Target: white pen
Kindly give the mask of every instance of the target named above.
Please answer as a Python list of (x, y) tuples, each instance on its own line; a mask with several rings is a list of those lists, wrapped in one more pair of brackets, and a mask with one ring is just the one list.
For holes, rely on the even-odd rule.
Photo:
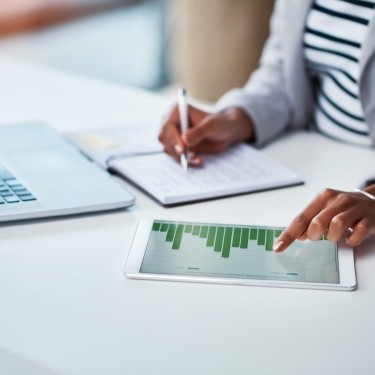
[[(188, 109), (187, 92), (185, 88), (179, 88), (178, 91), (178, 103), (180, 119), (180, 126), (181, 134), (183, 134), (188, 128), (189, 121), (188, 116)], [(187, 172), (189, 163), (188, 149), (185, 146), (184, 152), (181, 154), (180, 159), (180, 163), (184, 171)]]

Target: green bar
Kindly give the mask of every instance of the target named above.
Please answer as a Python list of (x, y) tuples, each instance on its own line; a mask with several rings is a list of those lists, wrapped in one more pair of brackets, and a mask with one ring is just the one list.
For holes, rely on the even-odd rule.
[(200, 226), (196, 225), (194, 225), (192, 233), (192, 235), (199, 235), (200, 231)]
[(223, 241), (222, 256), (224, 258), (229, 258), (231, 245), (232, 237), (232, 227), (227, 227), (225, 228), (224, 243)]
[(255, 228), (251, 228), (250, 233), (250, 240), (257, 240), (257, 238), (258, 230)]
[(242, 249), (246, 249), (248, 248), (249, 232), (249, 228), (242, 228), (241, 237), (240, 248)]
[(214, 226), (212, 226), (208, 228), (210, 229), (209, 230), (206, 245), (208, 247), (213, 247), (214, 245), (215, 238), (216, 232), (216, 227)]
[(161, 227), (160, 231), (163, 232), (167, 232), (168, 228), (169, 228), (169, 224), (163, 223), (161, 226)]
[(200, 234), (200, 238), (207, 238), (208, 230), (208, 226), (202, 226), (201, 229)]
[(166, 241), (168, 242), (172, 242), (173, 240), (176, 228), (176, 225), (174, 224), (170, 224), (169, 227), (166, 237)]
[(258, 233), (258, 237), (257, 244), (260, 245), (264, 245), (265, 243), (265, 238), (266, 230), (264, 229), (259, 229)]
[(275, 235), (274, 233), (275, 237), (279, 237), (281, 235), (282, 231), (283, 230), (275, 230)]
[(186, 225), (185, 228), (185, 233), (191, 233), (192, 231), (192, 225)]
[(184, 230), (184, 225), (180, 224), (177, 227), (174, 238), (172, 246), (172, 250), (179, 250)]
[(152, 231), (159, 231), (161, 226), (161, 223), (157, 222), (154, 222), (152, 227)]
[(234, 228), (233, 240), (232, 241), (232, 246), (238, 248), (240, 243), (241, 235), (241, 228)]
[(214, 247), (214, 251), (216, 251), (221, 252), (222, 250), (223, 239), (224, 233), (224, 227), (218, 227), (217, 230)]
[(274, 231), (269, 229), (266, 232), (266, 248), (265, 246), (266, 251), (271, 251), (273, 250), (272, 246), (273, 246), (274, 235)]

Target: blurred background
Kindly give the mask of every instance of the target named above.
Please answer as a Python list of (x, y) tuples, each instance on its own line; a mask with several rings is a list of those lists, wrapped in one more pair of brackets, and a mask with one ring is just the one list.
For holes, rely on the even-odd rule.
[(242, 86), (257, 66), (262, 47), (269, 31), (269, 19), (275, 0), (82, 0), (0, 0), (0, 56), (7, 56), (51, 66), (119, 83), (156, 91), (168, 95), (175, 95), (175, 88), (180, 85), (187, 87), (192, 97), (197, 100), (210, 103), (215, 101), (228, 89)]

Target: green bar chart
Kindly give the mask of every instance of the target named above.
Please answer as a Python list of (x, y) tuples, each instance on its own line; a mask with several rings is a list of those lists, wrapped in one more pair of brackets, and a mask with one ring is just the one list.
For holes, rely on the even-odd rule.
[(140, 272), (151, 273), (170, 274), (190, 276), (265, 279), (263, 280), (278, 280), (337, 283), (339, 279), (337, 259), (337, 247), (323, 236), (320, 241), (296, 241), (282, 254), (275, 253), (272, 248), (275, 241), (282, 233), (285, 228), (237, 225), (178, 222), (155, 220), (152, 224)]
[(275, 239), (282, 233), (282, 229), (270, 229), (254, 227), (207, 225), (176, 224), (172, 223), (168, 224), (160, 222), (154, 222), (152, 229), (153, 232), (165, 232), (165, 242), (172, 243), (171, 249), (176, 251), (180, 249), (183, 238), (187, 238), (192, 236), (202, 239), (202, 244), (207, 248), (212, 248), (213, 252), (221, 253), (221, 258), (229, 258), (232, 249), (236, 249), (249, 250), (249, 246), (252, 242), (258, 246), (262, 247), (266, 251), (273, 251), (272, 247)]

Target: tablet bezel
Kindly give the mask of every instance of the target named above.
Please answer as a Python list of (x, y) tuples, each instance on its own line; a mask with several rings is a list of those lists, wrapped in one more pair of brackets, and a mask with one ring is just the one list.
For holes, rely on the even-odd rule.
[[(164, 274), (153, 274), (140, 272), (152, 227), (154, 221), (159, 219), (149, 218), (141, 218), (138, 223), (131, 247), (124, 269), (124, 275), (129, 278), (136, 279), (156, 280), (165, 281), (173, 281), (222, 284), (239, 285), (280, 287), (316, 289), (351, 291), (357, 288), (356, 279), (353, 248), (349, 247), (344, 241), (338, 244), (338, 259), (340, 280), (339, 284), (302, 282), (271, 280), (242, 279), (193, 276)], [(195, 224), (206, 224), (208, 223), (193, 222), (186, 220), (171, 220), (163, 219), (161, 220), (178, 223), (181, 222)], [(265, 226), (270, 228), (272, 226)], [(233, 225), (228, 223), (224, 224)]]

